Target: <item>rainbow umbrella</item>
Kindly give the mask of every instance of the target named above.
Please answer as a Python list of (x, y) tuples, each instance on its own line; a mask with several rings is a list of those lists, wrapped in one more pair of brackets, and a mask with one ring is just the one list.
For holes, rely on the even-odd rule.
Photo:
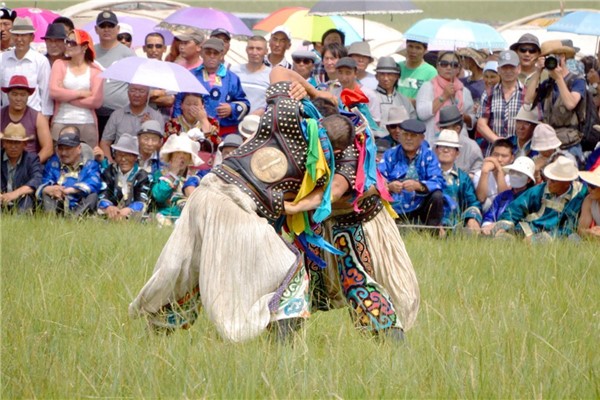
[(56, 18), (60, 17), (60, 15), (52, 11), (46, 9), (34, 8), (16, 8), (13, 10), (17, 12), (17, 16), (22, 18), (26, 17), (30, 18), (35, 29), (34, 42), (44, 42), (41, 38), (45, 35), (48, 25), (52, 23)]
[(253, 26), (253, 29), (269, 32), (278, 26), (283, 25), (289, 29), (293, 37), (300, 39), (308, 40), (312, 42), (320, 42), (323, 33), (330, 29), (334, 28), (344, 32), (346, 39), (346, 43), (351, 43), (362, 40), (361, 36), (342, 16), (315, 16), (307, 15), (310, 9), (303, 7), (285, 7), (274, 12)]

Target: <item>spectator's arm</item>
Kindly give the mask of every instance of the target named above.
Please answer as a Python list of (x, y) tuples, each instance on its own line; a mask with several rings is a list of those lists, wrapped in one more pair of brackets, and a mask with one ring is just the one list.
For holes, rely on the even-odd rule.
[(52, 100), (50, 96), (50, 92), (49, 87), (51, 70), (50, 65), (47, 59), (44, 59), (42, 63), (39, 64), (38, 76), (37, 81), (37, 86), (36, 90), (38, 90), (41, 101), (41, 113), (47, 117), (51, 117), (54, 113), (54, 105)]
[(91, 75), (91, 87), (90, 85), (91, 96), (76, 99), (70, 103), (75, 106), (94, 110), (98, 108), (102, 105), (104, 92), (103, 90), (104, 80), (100, 76), (100, 71)]
[(38, 153), (40, 163), (44, 163), (53, 155), (54, 147), (47, 118), (40, 113), (38, 113), (36, 120), (36, 130), (38, 141), (40, 146), (40, 150)]
[[(562, 99), (564, 104), (566, 108), (570, 111), (574, 110), (577, 106), (582, 97), (580, 92), (576, 91), (571, 91), (568, 87), (566, 83), (562, 74), (557, 76), (556, 83), (558, 87), (559, 91), (560, 98)], [(555, 75), (552, 72), (551, 75)], [(585, 85), (584, 88), (585, 91)]]
[(67, 61), (61, 60), (56, 60), (51, 69), (49, 85), (49, 91), (51, 98), (59, 102), (70, 102), (79, 98), (80, 96), (78, 90), (66, 89), (63, 84), (67, 67)]
[(95, 193), (99, 193), (102, 186), (102, 182), (100, 174), (100, 168), (98, 163), (93, 160), (88, 160), (81, 171), (78, 182), (73, 187), (77, 189), (85, 194)]
[(416, 111), (418, 118), (423, 121), (428, 120), (434, 116), (436, 112), (440, 109), (442, 104), (438, 99), (434, 99), (434, 94), (433, 87), (431, 82), (425, 82), (422, 86), (418, 92), (416, 98)]

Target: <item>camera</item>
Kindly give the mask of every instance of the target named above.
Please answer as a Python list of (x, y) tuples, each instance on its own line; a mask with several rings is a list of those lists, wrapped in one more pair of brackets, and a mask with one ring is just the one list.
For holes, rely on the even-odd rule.
[(547, 70), (554, 70), (559, 64), (559, 57), (553, 54), (550, 54), (545, 57), (544, 66)]

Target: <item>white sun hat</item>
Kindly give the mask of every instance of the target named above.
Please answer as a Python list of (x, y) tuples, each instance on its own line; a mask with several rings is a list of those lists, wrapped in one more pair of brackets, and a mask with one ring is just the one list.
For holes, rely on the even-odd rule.
[(190, 154), (192, 158), (192, 163), (195, 167), (204, 163), (198, 155), (200, 148), (199, 143), (192, 140), (185, 134), (180, 135), (170, 135), (160, 151), (160, 157), (163, 161), (168, 162), (170, 161), (170, 155), (175, 152), (182, 152)]
[(573, 181), (577, 179), (579, 175), (578, 169), (574, 161), (564, 156), (559, 156), (556, 160), (544, 168), (543, 172), (545, 176), (549, 179), (556, 181), (561, 181), (565, 182), (569, 181)]
[(449, 147), (460, 148), (463, 146), (459, 142), (459, 138), (457, 132), (453, 130), (447, 129), (443, 129), (439, 134), (435, 143), (436, 146), (444, 146)]
[(535, 169), (535, 165), (534, 161), (530, 158), (525, 156), (520, 156), (522, 157), (517, 157), (513, 163), (502, 168), (507, 173), (513, 171), (519, 172), (525, 175), (535, 182), (535, 176), (534, 178)]

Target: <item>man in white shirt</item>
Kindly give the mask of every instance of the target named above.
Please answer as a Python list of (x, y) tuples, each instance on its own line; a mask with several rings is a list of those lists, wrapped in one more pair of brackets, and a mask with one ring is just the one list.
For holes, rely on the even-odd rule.
[[(35, 29), (31, 21), (28, 17), (24, 18), (17, 17), (10, 32), (15, 46), (14, 49), (9, 50), (0, 54), (0, 82), (3, 87), (8, 87), (12, 75), (22, 75), (26, 77), (30, 85), (36, 89), (29, 98), (27, 105), (41, 113), (48, 118), (53, 115), (53, 103), (49, 95), (50, 64), (47, 58), (32, 49), (30, 45), (34, 38)], [(8, 105), (8, 97), (3, 92), (2, 97), (2, 106)]]
[(262, 115), (266, 106), (265, 93), (270, 84), (269, 75), (272, 69), (265, 65), (263, 61), (267, 53), (267, 42), (265, 38), (261, 36), (253, 36), (247, 41), (246, 51), (249, 63), (232, 66), (231, 71), (239, 77), (244, 91), (250, 103), (250, 114)]
[(272, 30), (269, 40), (270, 53), (264, 57), (264, 62), (268, 67), (281, 66), (291, 70), (293, 66), (285, 57), (285, 53), (291, 46), (291, 33), (287, 27), (280, 25)]

